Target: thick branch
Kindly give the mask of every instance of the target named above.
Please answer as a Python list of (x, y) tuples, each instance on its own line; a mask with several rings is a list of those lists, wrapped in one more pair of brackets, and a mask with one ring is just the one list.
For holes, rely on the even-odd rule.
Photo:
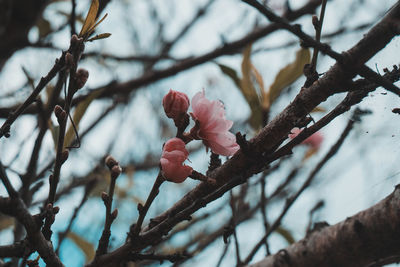
[(36, 221), (35, 217), (31, 216), (22, 200), (20, 198), (16, 198), (12, 199), (0, 197), (0, 212), (7, 215), (12, 216), (17, 218), (20, 223), (24, 225), (28, 235), (28, 241), (32, 244), (32, 248), (36, 250), (44, 261), (48, 266), (63, 266), (63, 265), (58, 257), (55, 253), (51, 244), (45, 238), (40, 230), (40, 221), (38, 218)]
[[(213, 171), (209, 176), (216, 179), (221, 184), (225, 183), (237, 175), (246, 172), (249, 177), (252, 174), (260, 171), (261, 167), (255, 159), (261, 155), (267, 155), (271, 153), (286, 139), (288, 134), (298, 121), (306, 116), (318, 105), (332, 95), (343, 90), (347, 87), (346, 82), (355, 74), (349, 74), (344, 72), (339, 63), (336, 63), (324, 76), (307, 88), (303, 88), (291, 104), (289, 105), (275, 118), (255, 137), (250, 141), (249, 146), (250, 150), (247, 154), (241, 150), (237, 153), (220, 167)], [(384, 19), (373, 27), (357, 45), (347, 51), (348, 56), (355, 65), (363, 64), (371, 57), (385, 46), (399, 32), (393, 30), (393, 21), (400, 19), (400, 7), (396, 6), (386, 15)], [(171, 208), (156, 218), (157, 221), (161, 221), (166, 218), (171, 214), (175, 214), (192, 204), (193, 199), (198, 199), (208, 194), (214, 188), (206, 184), (200, 184), (186, 195)], [(386, 38), (381, 38), (382, 34), (386, 34)]]
[(385, 263), (392, 263), (398, 260), (396, 256), (400, 254), (400, 213), (398, 212), (400, 208), (400, 186), (398, 185), (392, 194), (374, 206), (351, 217), (335, 225), (312, 232), (309, 236), (272, 256), (268, 257), (261, 261), (250, 266), (257, 267), (275, 267), (296, 266), (300, 267), (305, 266), (366, 266), (377, 262), (383, 259), (394, 259)]

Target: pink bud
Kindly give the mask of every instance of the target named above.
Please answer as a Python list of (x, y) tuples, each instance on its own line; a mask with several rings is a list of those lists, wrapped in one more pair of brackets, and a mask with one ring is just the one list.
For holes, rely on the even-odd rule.
[(184, 93), (176, 91), (175, 91), (171, 89), (170, 90), (163, 98), (162, 103), (167, 117), (174, 119), (178, 118), (181, 114), (186, 113), (188, 109), (190, 104), (188, 96)]
[(166, 179), (172, 182), (179, 183), (183, 182), (192, 172), (192, 168), (186, 165), (182, 165), (187, 158), (189, 154), (185, 147), (185, 143), (181, 139), (177, 138), (172, 138), (166, 142), (163, 148), (163, 152), (160, 161), (163, 174)]
[[(315, 149), (319, 149), (323, 141), (323, 137), (321, 133), (320, 132), (316, 132), (302, 142), (301, 144), (307, 145)], [(289, 138), (294, 139), (301, 131), (303, 131), (298, 128), (294, 128), (291, 130), (291, 134), (289, 134)]]
[(195, 135), (195, 138), (203, 140), (203, 143), (208, 147), (216, 154), (230, 156), (234, 154), (239, 150), (239, 146), (236, 142), (236, 137), (228, 130), (233, 126), (233, 122), (225, 118), (225, 112), (224, 105), (219, 101), (211, 101), (205, 98), (204, 90), (196, 94), (192, 99), (192, 107), (193, 111), (191, 115), (194, 120), (198, 122), (199, 126), (198, 129), (193, 128), (191, 133)]

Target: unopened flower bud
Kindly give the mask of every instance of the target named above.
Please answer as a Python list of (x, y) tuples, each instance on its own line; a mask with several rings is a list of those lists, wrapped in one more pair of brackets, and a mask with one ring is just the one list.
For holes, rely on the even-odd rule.
[(89, 72), (85, 69), (82, 68), (78, 69), (75, 75), (76, 83), (76, 87), (77, 89), (81, 89), (86, 83), (88, 79), (89, 75)]
[(181, 114), (186, 113), (189, 107), (190, 103), (188, 96), (184, 93), (176, 91), (175, 91), (171, 89), (163, 98), (162, 102), (166, 116), (173, 119), (177, 119)]
[(120, 166), (119, 165), (115, 165), (111, 170), (111, 178), (114, 179), (119, 178), (117, 177), (121, 174), (122, 170)]
[(115, 209), (111, 214), (111, 216), (113, 220), (117, 218), (118, 214), (118, 209)]
[(65, 163), (66, 159), (67, 160), (69, 156), (69, 150), (64, 150), (61, 155), (61, 162), (62, 164)]
[(114, 166), (119, 164), (117, 160), (113, 157), (110, 155), (105, 158), (105, 163), (107, 167), (111, 170)]

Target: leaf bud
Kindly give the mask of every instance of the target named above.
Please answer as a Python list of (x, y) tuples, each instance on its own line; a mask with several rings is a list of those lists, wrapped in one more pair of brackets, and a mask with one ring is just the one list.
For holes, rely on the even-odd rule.
[(105, 158), (105, 163), (107, 167), (111, 170), (114, 166), (119, 164), (117, 160), (113, 157), (110, 155)]
[(115, 209), (111, 214), (112, 219), (115, 220), (117, 218), (118, 214), (118, 209)]
[(85, 85), (87, 81), (89, 76), (89, 72), (85, 69), (81, 68), (79, 68), (76, 73), (75, 76), (76, 85), (76, 89), (80, 89)]

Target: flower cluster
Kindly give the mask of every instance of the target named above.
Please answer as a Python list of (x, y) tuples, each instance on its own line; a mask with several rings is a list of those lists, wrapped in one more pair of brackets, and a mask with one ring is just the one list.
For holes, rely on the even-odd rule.
[[(160, 161), (163, 174), (167, 180), (180, 183), (184, 181), (192, 172), (192, 168), (186, 165), (182, 165), (189, 155), (184, 144), (194, 139), (201, 140), (208, 150), (209, 147), (213, 153), (226, 156), (230, 156), (236, 153), (239, 149), (235, 136), (229, 131), (234, 122), (226, 119), (224, 105), (219, 101), (211, 101), (206, 98), (204, 90), (195, 95), (192, 99), (192, 112), (190, 114), (196, 125), (189, 132), (181, 136), (185, 141), (178, 138), (173, 138), (167, 141), (163, 149), (163, 153)], [(190, 104), (189, 99), (185, 93), (170, 90), (168, 94), (164, 96), (162, 103), (167, 117), (173, 119), (178, 128), (187, 128), (188, 121), (181, 120), (186, 116)]]

